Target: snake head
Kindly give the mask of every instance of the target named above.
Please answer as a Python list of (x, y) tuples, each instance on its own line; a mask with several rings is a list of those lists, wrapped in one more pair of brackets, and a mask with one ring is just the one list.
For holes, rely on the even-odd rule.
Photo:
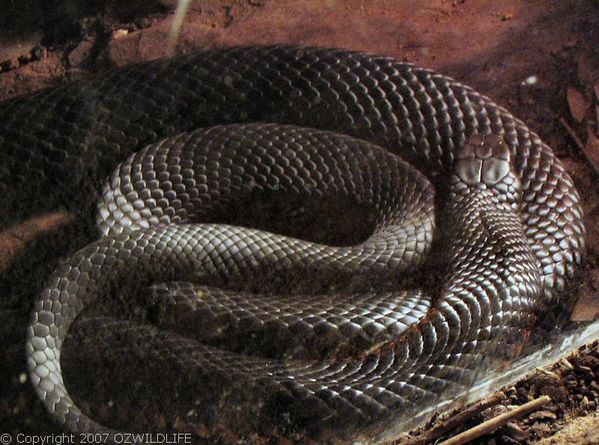
[(493, 191), (503, 200), (512, 201), (517, 201), (520, 185), (518, 177), (512, 169), (510, 148), (502, 136), (495, 134), (479, 135), (481, 134), (473, 134), (462, 147), (457, 150), (454, 165), (454, 176), (458, 185), (457, 189), (467, 190), (484, 188)]
[(502, 181), (510, 172), (510, 163), (511, 155), (508, 147), (502, 136), (491, 134), (484, 136), (476, 134), (469, 138), (467, 142), (456, 152), (455, 172), (464, 183), (468, 185), (473, 186), (483, 183), (491, 187)]

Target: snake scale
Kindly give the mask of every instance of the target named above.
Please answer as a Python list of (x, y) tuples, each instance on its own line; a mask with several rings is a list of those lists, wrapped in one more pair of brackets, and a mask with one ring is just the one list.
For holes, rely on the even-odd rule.
[[(35, 203), (36, 209), (81, 208), (91, 196), (99, 197), (98, 224), (105, 236), (66, 259), (52, 275), (34, 307), (27, 340), (27, 360), (33, 385), (52, 417), (70, 431), (104, 431), (108, 430), (82, 412), (68, 392), (61, 371), (61, 348), (73, 321), (92, 303), (109, 304), (115, 293), (146, 288), (165, 307), (184, 305), (188, 318), (197, 318), (199, 340), (119, 317), (91, 317), (92, 343), (130, 336), (140, 339), (135, 346), (181, 364), (184, 371), (211, 379), (212, 385), (189, 389), (210, 393), (220, 408), (237, 403), (251, 428), (296, 438), (331, 431), (342, 437), (346, 428), (372, 425), (383, 419), (407, 417), (433, 402), (440, 393), (470, 384), (482, 360), (508, 348), (534, 324), (539, 309), (566, 305), (563, 294), (583, 256), (585, 234), (578, 195), (564, 167), (539, 137), (503, 108), (468, 87), (442, 75), (385, 57), (336, 49), (272, 46), (215, 50), (134, 65), (7, 102), (0, 106), (0, 184), (3, 225), (20, 220), (19, 202)], [(309, 198), (350, 199), (374, 216), (370, 236), (351, 245), (331, 245), (236, 225), (211, 223), (210, 214), (224, 207), (239, 206), (253, 193)], [(289, 278), (332, 280), (328, 294), (240, 290), (228, 285), (270, 276), (284, 283)], [(271, 332), (259, 341), (269, 352), (245, 350), (244, 338), (261, 330)], [(442, 272), (420, 285), (413, 278), (425, 264), (440, 265)], [(365, 290), (343, 291), (340, 285), (360, 276), (372, 285)], [(244, 429), (222, 414), (215, 429)], [(225, 390), (228, 384), (246, 389), (243, 398)], [(235, 336), (237, 350), (219, 347)], [(281, 339), (283, 350), (271, 345)]]

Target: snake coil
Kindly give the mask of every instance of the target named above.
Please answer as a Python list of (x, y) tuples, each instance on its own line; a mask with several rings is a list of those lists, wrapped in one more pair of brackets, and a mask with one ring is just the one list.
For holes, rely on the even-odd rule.
[[(578, 195), (568, 174), (547, 145), (507, 111), (475, 91), (437, 73), (384, 57), (335, 49), (273, 46), (236, 48), (187, 55), (135, 65), (5, 103), (0, 106), (0, 186), (2, 215), (14, 214), (17, 202), (27, 202), (39, 209), (79, 207), (88, 189), (96, 196), (107, 176), (113, 171), (100, 199), (98, 223), (105, 236), (77, 252), (55, 271), (35, 306), (28, 330), (27, 360), (34, 387), (53, 418), (70, 431), (106, 431), (80, 410), (67, 391), (61, 371), (61, 349), (70, 326), (85, 307), (114, 300), (113, 290), (150, 287), (156, 298), (169, 306), (182, 304), (202, 320), (200, 331), (208, 343), (117, 318), (95, 318), (94, 340), (109, 339), (118, 332), (144, 339), (136, 347), (182, 363), (183, 368), (217, 382), (209, 387), (220, 409), (241, 402), (248, 423), (266, 436), (276, 429), (289, 437), (302, 432), (315, 437), (323, 431), (373, 424), (382, 419), (410, 416), (444, 392), (470, 384), (483, 357), (503, 348), (532, 326), (539, 308), (562, 304), (565, 288), (582, 258), (585, 235)], [(221, 208), (235, 206), (255, 192), (311, 198), (349, 199), (368, 208), (374, 219), (371, 236), (349, 246), (334, 246), (255, 229), (210, 223), (210, 215)], [(402, 288), (319, 295), (284, 296), (214, 288), (213, 283), (242, 282), (260, 276), (298, 275), (309, 281), (321, 273), (336, 286), (358, 274), (385, 282), (413, 273), (433, 258), (444, 265), (437, 290), (411, 283)], [(270, 355), (223, 350), (209, 343), (262, 330), (266, 325), (291, 346)], [(294, 349), (301, 341), (325, 346), (324, 359)], [(221, 415), (214, 429), (242, 429), (236, 422)], [(242, 401), (225, 389), (229, 385), (244, 387), (249, 395)]]

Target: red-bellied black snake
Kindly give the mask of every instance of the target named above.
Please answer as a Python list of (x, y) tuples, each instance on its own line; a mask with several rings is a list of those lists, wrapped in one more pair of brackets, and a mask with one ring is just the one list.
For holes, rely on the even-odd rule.
[[(585, 234), (578, 195), (564, 167), (539, 137), (503, 108), (468, 87), (439, 74), (388, 58), (342, 50), (278, 46), (237, 48), (199, 53), (135, 65), (0, 104), (0, 189), (7, 198), (0, 207), (5, 216), (16, 199), (36, 203), (40, 209), (69, 205), (89, 190), (103, 191), (97, 219), (105, 236), (76, 253), (54, 272), (34, 308), (27, 341), (27, 358), (32, 382), (50, 414), (70, 431), (105, 430), (81, 411), (66, 390), (60, 366), (61, 347), (72, 322), (87, 305), (112, 300), (114, 288), (135, 290), (150, 285), (161, 304), (183, 304), (197, 315), (205, 342), (118, 318), (96, 318), (98, 339), (120, 330), (144, 339), (140, 346), (182, 363), (189, 370), (200, 368), (215, 381), (240, 382), (251, 395), (240, 401), (222, 387), (211, 398), (225, 403), (239, 403), (258, 428), (275, 428), (275, 417), (286, 414), (282, 433), (304, 431), (310, 435), (412, 414), (443, 391), (470, 382), (476, 364), (531, 326), (540, 305), (557, 306), (583, 254)], [(239, 205), (254, 193), (351, 200), (374, 214), (371, 236), (353, 245), (332, 246), (256, 229), (210, 223), (210, 213), (224, 206)], [(214, 287), (256, 279), (257, 275), (332, 279), (330, 293), (294, 295)], [(288, 340), (287, 349), (273, 353), (227, 350), (214, 345), (224, 338), (261, 330), (266, 324)], [(336, 286), (360, 275), (380, 284), (410, 275), (432, 257), (442, 266), (433, 288), (407, 280), (405, 286), (344, 292)], [(326, 338), (323, 356), (295, 350), (297, 343), (313, 344)], [(235, 423), (221, 418), (226, 429)]]

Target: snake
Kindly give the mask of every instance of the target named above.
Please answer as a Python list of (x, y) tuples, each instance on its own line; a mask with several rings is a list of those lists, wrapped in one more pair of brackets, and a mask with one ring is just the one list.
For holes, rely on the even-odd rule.
[[(4, 226), (24, 218), (25, 202), (38, 212), (63, 207), (88, 218), (91, 204), (102, 236), (61, 262), (34, 303), (26, 344), (27, 365), (34, 388), (52, 418), (66, 430), (78, 432), (116, 432), (85, 414), (67, 390), (61, 367), (61, 350), (75, 320), (93, 303), (109, 307), (116, 294), (143, 290), (167, 312), (178, 306), (199, 339), (115, 315), (89, 317), (90, 343), (110, 349), (110, 339), (133, 336), (135, 348), (176, 362), (196, 377), (196, 389), (218, 403), (216, 431), (252, 428), (293, 438), (342, 436), (349, 431), (413, 416), (447, 392), (463, 391), (476, 377), (478, 368), (520, 342), (545, 311), (567, 307), (571, 282), (584, 257), (585, 233), (579, 196), (568, 173), (550, 148), (520, 120), (485, 96), (442, 74), (387, 57), (341, 49), (275, 45), (210, 50), (126, 66), (0, 104), (0, 208)], [(286, 232), (215, 221), (212, 214), (238, 208), (255, 194), (279, 199), (346, 201), (367, 211), (369, 232), (355, 243), (328, 243), (320, 239), (300, 239)], [(306, 285), (318, 281), (317, 290), (289, 290), (295, 278)], [(243, 413), (243, 422), (231, 420), (230, 412)], [(290, 230), (297, 213), (289, 212)]]

